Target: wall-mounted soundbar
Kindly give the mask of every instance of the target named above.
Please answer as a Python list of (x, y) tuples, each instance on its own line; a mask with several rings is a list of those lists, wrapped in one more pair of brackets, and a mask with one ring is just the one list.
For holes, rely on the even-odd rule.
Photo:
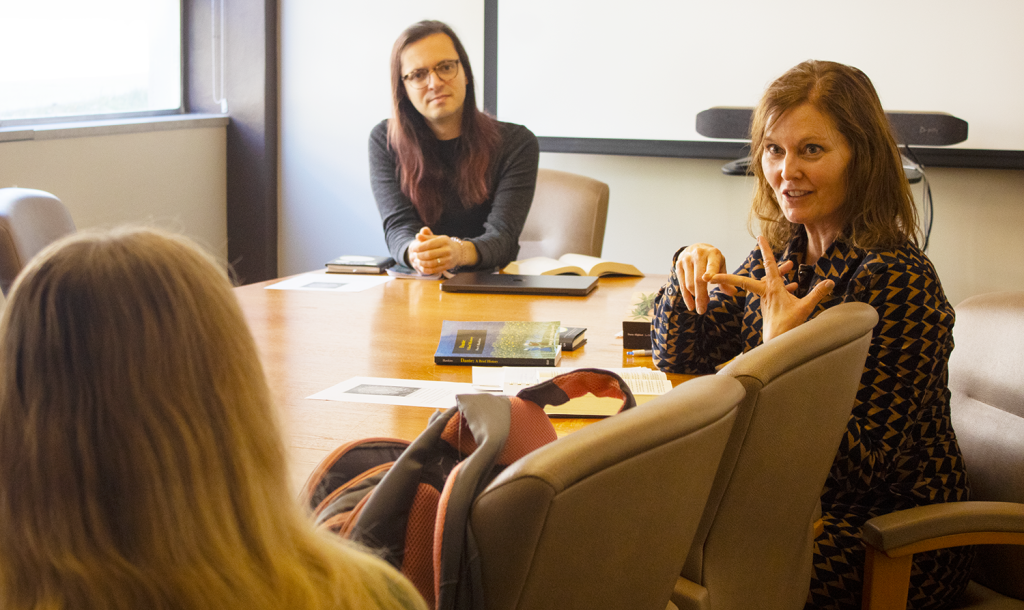
[[(946, 146), (965, 141), (968, 136), (968, 125), (966, 121), (945, 113), (887, 112), (887, 116), (899, 144), (913, 146)], [(711, 138), (742, 140), (750, 140), (750, 126), (753, 109), (746, 107), (714, 107), (697, 114), (696, 121), (696, 130), (700, 135)], [(723, 165), (722, 172), (728, 175), (749, 175), (751, 158), (745, 157)], [(920, 169), (917, 164), (904, 157), (904, 170), (910, 183), (921, 181)]]
[[(965, 141), (968, 136), (968, 122), (946, 113), (928, 112), (911, 112), (893, 111), (886, 114), (900, 145), (923, 146), (948, 146)], [(746, 140), (750, 140), (750, 125), (753, 109), (740, 107), (714, 107), (696, 114), (696, 130), (700, 135), (711, 138)]]

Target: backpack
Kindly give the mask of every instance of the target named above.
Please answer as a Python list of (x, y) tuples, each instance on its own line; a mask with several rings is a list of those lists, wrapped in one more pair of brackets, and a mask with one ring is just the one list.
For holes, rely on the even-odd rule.
[(557, 439), (555, 431), (543, 408), (591, 393), (599, 397), (614, 397), (624, 401), (620, 411), (636, 406), (627, 384), (613, 372), (592, 369), (578, 369), (521, 391), (514, 397), (479, 394), (458, 395), (456, 406), (432, 416), (427, 428), (412, 443), (400, 439), (370, 438), (347, 443), (337, 448), (314, 469), (303, 489), (302, 498), (318, 526), (360, 543), (391, 563), (410, 579), (430, 606), (439, 610), (466, 610), (484, 608), (478, 556), (467, 524), (473, 500), (504, 468), (535, 449)]

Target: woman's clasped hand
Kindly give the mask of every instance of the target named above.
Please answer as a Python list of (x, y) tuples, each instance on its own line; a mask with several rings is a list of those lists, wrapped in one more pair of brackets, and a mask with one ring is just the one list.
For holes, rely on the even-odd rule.
[(425, 275), (431, 275), (462, 266), (472, 265), (466, 254), (466, 243), (457, 238), (441, 235), (434, 235), (429, 227), (423, 227), (409, 245), (407, 255), (413, 268)]

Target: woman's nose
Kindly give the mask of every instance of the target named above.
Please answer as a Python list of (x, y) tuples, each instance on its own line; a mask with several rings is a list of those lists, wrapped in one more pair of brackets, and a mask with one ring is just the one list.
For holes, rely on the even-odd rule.
[(801, 167), (800, 162), (796, 155), (791, 155), (787, 154), (782, 162), (782, 179), (787, 180), (794, 179), (800, 177)]

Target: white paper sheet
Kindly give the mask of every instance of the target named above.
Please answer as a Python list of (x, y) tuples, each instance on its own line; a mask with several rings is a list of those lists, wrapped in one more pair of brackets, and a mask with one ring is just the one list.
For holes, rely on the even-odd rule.
[(293, 277), (274, 284), (268, 285), (265, 289), (340, 292), (356, 292), (377, 286), (392, 280), (390, 276), (382, 275), (330, 274), (323, 272), (312, 272)]
[(472, 384), (462, 383), (367, 377), (354, 377), (308, 397), (310, 399), (423, 407), (438, 409), (446, 409), (456, 405), (455, 396), (459, 394), (470, 394), (479, 393)]

